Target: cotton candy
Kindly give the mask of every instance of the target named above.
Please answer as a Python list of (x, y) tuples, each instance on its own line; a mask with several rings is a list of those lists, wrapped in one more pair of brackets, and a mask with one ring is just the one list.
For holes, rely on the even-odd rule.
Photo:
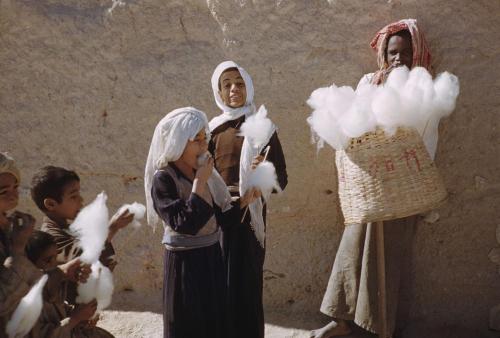
[(134, 215), (133, 220), (130, 224), (135, 228), (139, 228), (141, 225), (140, 220), (145, 217), (146, 208), (144, 205), (137, 202), (135, 202), (131, 204), (126, 204), (121, 207), (120, 208), (117, 213), (118, 214), (122, 214), (126, 209), (130, 213)]
[[(77, 288), (78, 296), (76, 300), (79, 303), (88, 303), (94, 299), (98, 301), (97, 312), (109, 306), (114, 288), (112, 275), (111, 271), (100, 262), (99, 258), (104, 247), (109, 231), (108, 209), (106, 205), (107, 195), (103, 192), (97, 196), (95, 200), (86, 207), (82, 209), (75, 220), (70, 226), (70, 231), (74, 234), (77, 239), (82, 252), (80, 259), (83, 263), (91, 264), (92, 271), (86, 283), (80, 283)], [(144, 217), (144, 211), (140, 209), (142, 205), (132, 205), (126, 207), (134, 209), (140, 215), (141, 210)]]
[(80, 260), (85, 263), (92, 264), (98, 260), (103, 249), (109, 232), (109, 222), (108, 209), (106, 205), (107, 196), (104, 191), (97, 196), (95, 200), (79, 212), (78, 216), (70, 226), (70, 231), (77, 239), (79, 247), (82, 249), (82, 255), (80, 256)]
[(248, 182), (248, 186), (258, 188), (262, 193), (264, 200), (268, 200), (273, 190), (275, 189), (280, 192), (281, 189), (278, 183), (276, 171), (274, 166), (272, 162), (266, 161), (262, 161), (256, 168), (250, 172)]
[(261, 150), (266, 144), (269, 140), (270, 136), (274, 133), (275, 127), (271, 120), (267, 116), (267, 111), (264, 105), (261, 105), (258, 111), (254, 114), (248, 117), (242, 125), (240, 129), (240, 135), (248, 139), (254, 148)]
[(335, 149), (344, 149), (352, 138), (359, 137), (365, 133), (373, 131), (377, 128), (382, 128), (388, 136), (393, 135), (398, 127), (407, 127), (414, 128), (419, 132), (430, 155), (434, 158), (437, 146), (439, 120), (447, 116), (454, 110), (459, 90), (459, 82), (456, 76), (447, 72), (441, 74), (433, 81), (429, 72), (424, 67), (415, 67), (410, 71), (405, 67), (398, 67), (390, 73), (384, 85), (376, 86), (369, 84), (360, 84), (355, 92), (351, 87), (338, 87), (334, 84), (329, 87), (320, 88), (313, 91), (307, 102), (314, 110), (306, 120), (311, 128), (313, 139), (320, 149), (324, 140)]
[(43, 289), (48, 279), (48, 275), (43, 275), (38, 281), (21, 300), (7, 325), (6, 330), (9, 338), (21, 338), (28, 334), (36, 323), (40, 315), (43, 305)]
[(78, 295), (76, 299), (76, 303), (88, 303), (95, 299), (97, 300), (97, 308), (96, 313), (104, 309), (110, 305), (114, 288), (112, 272), (99, 261), (96, 261), (91, 267), (92, 271), (86, 283), (80, 283), (77, 289)]

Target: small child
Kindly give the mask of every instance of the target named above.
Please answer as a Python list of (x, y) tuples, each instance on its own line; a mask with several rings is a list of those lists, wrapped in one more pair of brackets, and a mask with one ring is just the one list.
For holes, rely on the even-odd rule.
[[(43, 220), (41, 230), (50, 234), (54, 237), (58, 249), (57, 262), (63, 263), (80, 256), (82, 252), (74, 236), (68, 231), (69, 227), (68, 221), (74, 220), (83, 206), (83, 200), (80, 194), (80, 178), (75, 172), (60, 167), (50, 166), (46, 166), (38, 171), (34, 176), (32, 180), (31, 193), (32, 198), (38, 207), (46, 216)], [(133, 215), (127, 210), (111, 220), (109, 234), (104, 248), (101, 254), (100, 260), (102, 264), (113, 270), (117, 263), (114, 258), (115, 252), (110, 240), (118, 231), (128, 225), (133, 220)], [(70, 282), (68, 286), (67, 300), (73, 305), (76, 297), (76, 285)]]
[[(109, 338), (114, 337), (102, 328), (95, 327), (95, 322), (91, 321), (92, 316), (94, 315), (97, 307), (96, 301), (74, 307), (64, 303), (66, 297), (64, 287), (59, 283), (48, 283), (44, 290), (43, 298), (44, 300), (42, 312), (37, 323), (28, 336), (31, 338), (64, 338), (68, 337), (77, 338)], [(34, 231), (26, 246), (26, 253), (30, 261), (40, 270), (45, 271), (52, 269), (57, 265), (57, 246), (55, 240), (50, 234), (40, 231)]]
[[(20, 181), (20, 174), (12, 158), (5, 154), (0, 152), (0, 337), (6, 336), (6, 325), (19, 302), (42, 275), (41, 271), (35, 267), (25, 255), (25, 246), (33, 230), (35, 219), (30, 215), (15, 210), (9, 218), (6, 213), (15, 209), (18, 203), (18, 188)], [(80, 280), (87, 279), (91, 268), (82, 264), (76, 259), (48, 271), (49, 284), (68, 278), (76, 280), (78, 275)]]
[(164, 338), (226, 338), (226, 292), (225, 274), (220, 242), (220, 226), (226, 225), (226, 220), (234, 218), (233, 211), (245, 206), (256, 198), (256, 190), (252, 189), (238, 200), (233, 201), (223, 180), (213, 168), (213, 159), (206, 157), (208, 145), (208, 122), (205, 113), (190, 107), (175, 110), (166, 115), (156, 127), (151, 144), (145, 171), (145, 187), (147, 206), (148, 223), (154, 227), (163, 220), (165, 230), (162, 242), (165, 246), (164, 261), (164, 292)]

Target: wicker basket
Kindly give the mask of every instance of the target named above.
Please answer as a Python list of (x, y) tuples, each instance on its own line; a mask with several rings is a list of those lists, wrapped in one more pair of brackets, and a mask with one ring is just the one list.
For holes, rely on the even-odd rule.
[(435, 208), (445, 201), (447, 193), (441, 178), (422, 141), (416, 130), (408, 128), (399, 128), (393, 137), (387, 137), (382, 129), (368, 133), (358, 138), (352, 139), (347, 149), (336, 151), (336, 163), (339, 179), (339, 196), (346, 224), (373, 222), (400, 218), (425, 212)]

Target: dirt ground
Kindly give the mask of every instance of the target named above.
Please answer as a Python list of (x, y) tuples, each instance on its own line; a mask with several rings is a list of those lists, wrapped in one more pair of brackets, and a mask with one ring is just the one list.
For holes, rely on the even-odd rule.
[[(159, 338), (163, 337), (163, 328), (161, 304), (161, 293), (154, 293), (147, 295), (134, 292), (121, 292), (114, 295), (112, 307), (101, 314), (99, 326), (107, 330), (113, 334), (118, 338)], [(322, 316), (319, 312), (315, 315), (281, 313), (277, 311), (266, 311), (266, 317), (265, 338), (308, 338), (311, 329), (318, 328), (325, 324), (329, 318)], [(345, 337), (348, 338), (369, 338), (377, 336), (356, 330), (353, 334)], [(127, 312), (122, 310), (127, 308)]]
[[(110, 332), (118, 338), (163, 338), (163, 330), (161, 296), (160, 292), (147, 294), (126, 291), (115, 293), (111, 307), (101, 314), (101, 319), (98, 325)], [(307, 311), (285, 312), (274, 309), (266, 309), (265, 317), (266, 319), (265, 338), (308, 338), (311, 330), (322, 327), (330, 319), (318, 312), (314, 313)], [(431, 327), (424, 321), (415, 320), (407, 323), (395, 333), (394, 338), (500, 338), (500, 332), (486, 330), (478, 330), (468, 329), (462, 326), (444, 323), (440, 326)], [(375, 338), (378, 337), (357, 327), (353, 327), (353, 333), (342, 338)]]

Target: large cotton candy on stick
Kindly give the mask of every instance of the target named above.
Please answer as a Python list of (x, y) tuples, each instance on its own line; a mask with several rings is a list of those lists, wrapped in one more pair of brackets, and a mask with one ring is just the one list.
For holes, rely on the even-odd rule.
[(254, 114), (248, 117), (242, 125), (240, 129), (240, 136), (243, 136), (248, 139), (253, 147), (260, 150), (266, 145), (275, 129), (274, 125), (271, 120), (267, 116), (267, 111), (264, 105), (261, 105), (258, 111)]
[(114, 288), (112, 272), (98, 261), (91, 265), (92, 271), (86, 283), (78, 285), (77, 292), (78, 290), (78, 295), (76, 299), (77, 303), (88, 303), (95, 299), (97, 300), (97, 313), (110, 305)]
[(137, 202), (135, 202), (131, 204), (126, 204), (121, 207), (120, 208), (117, 213), (118, 215), (122, 214), (126, 209), (130, 213), (134, 215), (133, 220), (131, 224), (134, 228), (139, 228), (141, 225), (140, 220), (145, 217), (146, 208), (144, 205)]
[(78, 293), (77, 302), (82, 303), (87, 303), (96, 298), (99, 311), (110, 305), (113, 289), (113, 281), (111, 271), (100, 263), (99, 259), (109, 233), (109, 213), (106, 205), (107, 195), (103, 192), (97, 196), (95, 200), (86, 207), (81, 210), (74, 222), (70, 226), (70, 230), (75, 236), (82, 251), (80, 259), (84, 263), (91, 264), (92, 271), (90, 276), (86, 283), (80, 283), (77, 289)]
[(109, 231), (109, 213), (106, 205), (107, 195), (103, 192), (97, 196), (95, 200), (79, 212), (78, 216), (70, 226), (70, 232), (77, 238), (78, 244), (82, 251), (80, 258), (81, 261), (88, 264), (92, 264), (98, 260), (104, 247)]
[(264, 200), (268, 200), (273, 190), (275, 189), (280, 193), (281, 189), (278, 183), (276, 171), (273, 163), (268, 161), (264, 161), (259, 164), (255, 169), (250, 172), (248, 182), (248, 186), (258, 188), (262, 192), (262, 196)]
[(43, 305), (43, 289), (48, 279), (48, 275), (43, 275), (38, 281), (21, 300), (7, 325), (6, 330), (9, 338), (20, 338), (26, 336), (36, 323), (40, 315)]

